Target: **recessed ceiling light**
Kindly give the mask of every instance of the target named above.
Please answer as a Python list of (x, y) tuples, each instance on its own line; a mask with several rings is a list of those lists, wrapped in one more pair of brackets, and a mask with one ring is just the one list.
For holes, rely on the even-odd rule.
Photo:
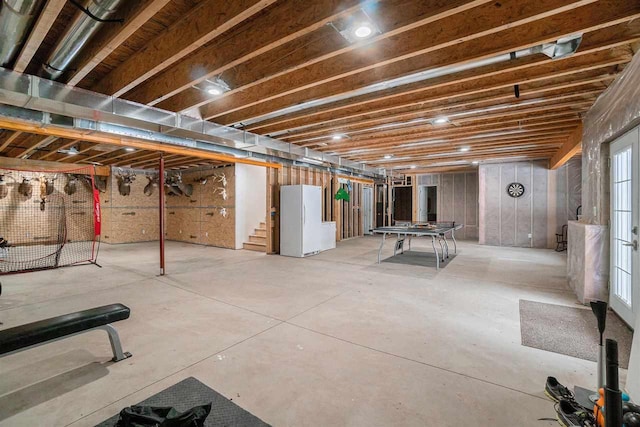
[(443, 117), (438, 117), (434, 119), (433, 118), (432, 124), (437, 125), (445, 124), (449, 122), (449, 120), (447, 117), (441, 116)]
[(472, 161), (472, 164), (479, 164), (479, 161)]
[(393, 156), (394, 155), (388, 154), (386, 155), (384, 155), (384, 159), (391, 159)]
[(370, 36), (373, 32), (373, 30), (370, 25), (365, 23), (366, 24), (360, 24), (356, 27), (354, 31), (354, 35), (359, 38), (365, 38)]
[(412, 165), (411, 164), (410, 169), (415, 169), (416, 167), (416, 165)]
[(131, 152), (135, 151), (135, 149), (131, 147), (127, 147), (126, 146), (125, 151)]
[(230, 90), (229, 85), (223, 80), (219, 78), (216, 78), (211, 80), (206, 80), (203, 85), (204, 90), (210, 95), (214, 96), (218, 96)]
[(458, 149), (460, 150), (458, 151), (462, 152), (466, 152), (470, 150), (470, 147), (462, 147)]
[(342, 135), (336, 134), (337, 135), (333, 135), (332, 138), (334, 140), (340, 140), (344, 137)]

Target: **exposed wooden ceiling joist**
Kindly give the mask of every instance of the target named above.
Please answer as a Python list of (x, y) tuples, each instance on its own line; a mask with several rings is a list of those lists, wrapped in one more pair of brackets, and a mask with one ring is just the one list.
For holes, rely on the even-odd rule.
[(157, 37), (142, 50), (138, 52), (110, 73), (93, 88), (95, 91), (115, 96), (120, 96), (142, 82), (188, 55), (233, 27), (276, 1), (274, 0), (235, 0), (231, 2), (221, 2), (217, 0), (206, 0), (199, 5), (186, 16), (180, 17), (172, 27)]
[[(362, 60), (360, 56), (348, 59), (345, 64), (335, 63), (335, 68), (328, 71), (320, 64), (315, 64), (313, 69), (306, 69), (279, 77), (259, 86), (253, 86), (251, 90), (224, 96), (202, 109), (202, 116), (222, 124), (236, 123), (251, 118), (255, 118), (276, 110), (307, 101), (351, 92), (357, 89), (431, 68), (449, 66), (512, 52), (577, 33), (593, 31), (615, 25), (640, 16), (640, 3), (602, 0), (576, 9), (502, 31), (498, 33), (476, 38), (425, 54), (416, 43), (422, 43), (423, 50), (430, 44), (429, 37), (436, 37), (427, 29), (414, 36), (417, 40), (405, 40), (409, 47), (420, 53), (405, 59), (406, 54), (402, 56), (403, 47), (394, 45), (393, 52), (402, 59), (383, 65), (376, 62), (371, 63), (371, 57), (376, 57), (375, 45), (371, 47), (373, 51)], [(328, 85), (327, 73), (331, 74), (333, 81)], [(389, 53), (380, 53), (383, 57)], [(371, 73), (372, 67), (377, 70)], [(397, 37), (407, 36), (402, 34)]]

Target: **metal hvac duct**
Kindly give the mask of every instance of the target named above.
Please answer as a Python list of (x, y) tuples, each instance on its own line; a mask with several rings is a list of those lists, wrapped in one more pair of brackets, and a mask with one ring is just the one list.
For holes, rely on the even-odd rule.
[(0, 8), (0, 67), (7, 67), (14, 59), (25, 39), (32, 22), (41, 8), (42, 0), (2, 0)]
[(80, 13), (68, 28), (49, 57), (47, 63), (43, 64), (43, 75), (53, 80), (57, 79), (66, 69), (82, 48), (89, 40), (103, 23), (104, 20), (108, 20), (115, 11), (121, 0), (90, 0), (82, 13)]

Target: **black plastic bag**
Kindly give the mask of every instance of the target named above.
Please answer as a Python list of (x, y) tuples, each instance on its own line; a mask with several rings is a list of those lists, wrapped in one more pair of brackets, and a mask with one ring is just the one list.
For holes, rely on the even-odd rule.
[(172, 407), (133, 406), (124, 408), (121, 412), (115, 427), (203, 427), (205, 421), (211, 410), (212, 403), (194, 407), (184, 412), (180, 412)]

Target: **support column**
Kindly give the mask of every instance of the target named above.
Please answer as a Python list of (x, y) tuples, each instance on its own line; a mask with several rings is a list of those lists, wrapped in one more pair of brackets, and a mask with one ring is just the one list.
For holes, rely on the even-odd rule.
[(159, 230), (160, 252), (160, 274), (161, 276), (165, 275), (165, 211), (164, 207), (165, 203), (165, 190), (164, 185), (165, 181), (164, 174), (164, 155), (161, 153), (159, 163), (159, 176), (158, 180), (159, 184)]

